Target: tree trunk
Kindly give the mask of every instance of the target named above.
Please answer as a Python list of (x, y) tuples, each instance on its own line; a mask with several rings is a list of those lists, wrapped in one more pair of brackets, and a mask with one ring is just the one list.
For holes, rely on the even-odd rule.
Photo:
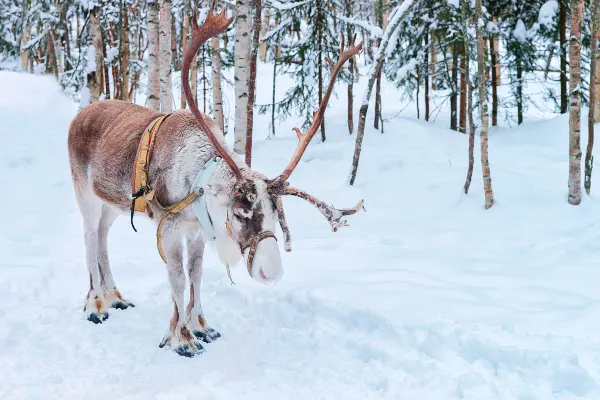
[(148, 20), (147, 24), (148, 38), (148, 74), (147, 97), (147, 107), (156, 110), (160, 110), (159, 83), (160, 70), (159, 63), (159, 31), (158, 27), (159, 23), (159, 7), (158, 0), (148, 0)]
[[(437, 90), (436, 69), (437, 57), (437, 53), (435, 43), (436, 39), (433, 31), (431, 34), (430, 53), (431, 51), (431, 66), (430, 70), (431, 80), (431, 89), (433, 90)], [(432, 17), (432, 13), (430, 13), (430, 17)]]
[[(467, 194), (471, 183), (474, 165), (474, 152), (475, 130), (475, 125), (473, 119), (472, 99), (473, 91), (473, 86), (470, 75), (470, 61), (468, 56), (467, 56), (465, 68), (465, 74), (467, 78), (468, 89), (467, 106), (467, 111), (469, 131), (468, 164), (468, 168), (467, 175), (464, 187), (465, 194)], [(464, 44), (465, 46), (465, 54), (470, 55), (469, 44), (468, 39)]]
[(130, 50), (129, 30), (128, 9), (127, 4), (124, 4), (123, 8), (123, 12), (121, 44), (121, 52), (120, 67), (121, 75), (120, 100), (129, 101), (129, 72)]
[(460, 99), (459, 130), (462, 133), (466, 134), (467, 130), (467, 123), (466, 119), (467, 109), (467, 83), (465, 73), (465, 60), (467, 56), (465, 53), (465, 45), (463, 40), (460, 46), (461, 50), (460, 51)]
[[(263, 20), (261, 26), (261, 36), (264, 36), (268, 32), (269, 28), (270, 16), (270, 12), (268, 8), (267, 7), (264, 11), (264, 13)], [(266, 41), (263, 41), (260, 45), (260, 52), (259, 54), (260, 60), (264, 62), (266, 59), (267, 49), (267, 45)]]
[[(189, 45), (190, 19), (190, 14), (191, 0), (185, 0), (183, 15), (183, 29), (181, 35), (182, 35), (181, 39), (182, 43), (183, 53), (184, 55), (186, 53)], [(181, 90), (181, 109), (185, 109), (187, 104), (185, 94), (182, 85)], [(216, 117), (216, 105), (215, 107), (215, 119)], [(213, 64), (214, 62), (214, 54), (213, 56)], [(216, 38), (218, 45), (218, 38)], [(213, 67), (213, 74), (214, 72), (214, 65)], [(213, 37), (213, 41), (215, 40)], [(220, 67), (219, 72), (220, 74)], [(214, 86), (213, 89), (214, 92)]]
[(580, 61), (581, 39), (581, 25), (583, 9), (583, 0), (571, 0), (571, 15), (569, 57), (570, 76), (569, 81), (570, 96), (569, 103), (570, 107), (569, 126), (569, 174), (568, 185), (569, 191), (568, 198), (568, 202), (573, 205), (578, 205), (581, 201), (581, 161), (580, 134), (581, 80)]
[(102, 69), (103, 65), (102, 38), (100, 27), (99, 17), (100, 9), (97, 7), (90, 11), (89, 18), (89, 43), (87, 53), (87, 63), (86, 67), (87, 83), (87, 92), (82, 94), (80, 109), (87, 105), (98, 101), (102, 93), (103, 75)]
[[(104, 78), (105, 77), (104, 81), (105, 93), (105, 99), (111, 99), (109, 66), (108, 63), (103, 63)], [(108, 34), (108, 28), (102, 37), (102, 43), (103, 59), (107, 59), (107, 48), (110, 44), (108, 38), (104, 37)], [(115, 74), (113, 74), (113, 79), (115, 79)]]
[(457, 98), (457, 93), (458, 63), (458, 54), (457, 45), (455, 41), (451, 48), (452, 55), (451, 78), (451, 89), (452, 91), (450, 97), (451, 114), (450, 127), (453, 130), (457, 131), (457, 119), (458, 115)]
[(51, 28), (46, 35), (47, 43), (48, 72), (54, 75), (56, 79), (58, 79), (58, 75), (57, 58), (54, 45), (55, 41), (54, 32)]
[(363, 100), (359, 112), (359, 121), (351, 174), (349, 184), (353, 185), (355, 181), (362, 147), (367, 112), (372, 91), (376, 78), (378, 69), (382, 67), (385, 58), (385, 54), (390, 38), (399, 25), (406, 13), (410, 10), (414, 0), (405, 0), (402, 4), (396, 7), (396, 16), (383, 34), (383, 38), (368, 74), (369, 80), (363, 96)]
[(236, 12), (235, 29), (234, 70), (235, 70), (235, 117), (234, 140), (234, 150), (240, 154), (244, 153), (246, 144), (247, 124), (247, 120), (246, 116), (248, 101), (249, 65), (250, 27), (250, 6), (251, 0), (236, 0), (235, 14)]
[(597, 89), (595, 79), (597, 74), (598, 37), (600, 18), (599, 6), (597, 0), (592, 0), (590, 3), (591, 25), (591, 30), (590, 47), (591, 51), (590, 72), (589, 112), (588, 113), (588, 141), (585, 160), (585, 172), (584, 185), (586, 193), (590, 194), (593, 163), (593, 158), (592, 154), (594, 141), (594, 127), (596, 112), (596, 91)]
[(256, 78), (257, 62), (259, 46), (259, 40), (261, 25), (262, 7), (261, 0), (253, 0), (255, 8), (253, 27), (253, 34), (251, 51), (250, 62), (249, 92), (247, 110), (247, 131), (246, 138), (245, 161), (248, 166), (251, 167), (252, 146), (253, 132), (253, 108), (255, 101), (255, 94)]
[[(560, 111), (562, 115), (567, 112), (567, 102), (568, 104), (567, 95), (567, 73), (566, 42), (566, 19), (567, 15), (566, 8), (566, 0), (559, 0), (559, 27), (560, 35), (559, 33), (560, 49), (560, 72), (561, 70), (560, 79), (560, 88), (561, 92), (560, 103)], [(571, 0), (576, 2), (577, 0)]]
[[(486, 85), (485, 72), (486, 62), (485, 58), (487, 53), (483, 33), (483, 26), (477, 22), (476, 30), (478, 69), (478, 87), (480, 104), (479, 106), (481, 114), (481, 129), (480, 133), (481, 151), (481, 161), (484, 185), (485, 203), (485, 208), (488, 209), (494, 204), (494, 200), (489, 162), (488, 153), (488, 111)], [(482, 15), (482, 0), (476, 0), (476, 15), (475, 20), (478, 22)]]
[[(317, 28), (318, 54), (317, 70), (318, 76), (318, 102), (319, 106), (322, 102), (323, 96), (323, 88), (324, 84), (323, 79), (323, 34), (323, 26), (325, 22), (323, 14), (323, 8), (320, 0), (316, 0), (316, 4), (317, 16), (316, 20)], [(323, 116), (321, 124), (321, 137), (323, 143), (326, 140), (325, 123), (325, 117)]]
[(593, 51), (592, 58), (595, 59), (595, 71), (594, 75), (595, 95), (593, 98), (595, 102), (594, 111), (594, 123), (600, 123), (600, 68), (598, 67), (600, 60), (600, 48), (597, 48), (600, 44), (600, 5), (595, 1), (594, 18), (594, 27), (592, 33), (595, 37), (595, 45), (596, 47), (592, 47)]
[[(374, 128), (379, 130), (379, 122), (381, 118), (381, 69), (383, 68), (378, 68), (376, 79), (376, 88), (374, 122)], [(417, 109), (418, 107), (418, 96), (417, 98)]]
[(430, 40), (429, 35), (430, 37), (429, 27), (425, 34), (425, 48), (426, 50), (424, 56), (424, 84), (425, 116), (425, 120), (429, 122), (430, 114), (430, 104), (429, 91), (430, 81), (429, 77), (430, 73), (429, 62), (429, 44)]
[(498, 69), (499, 71), (498, 52), (497, 46), (498, 42), (495, 34), (493, 37), (490, 37), (490, 46), (491, 66), (492, 64), (491, 73), (492, 77), (491, 81), (492, 91), (492, 126), (497, 126), (498, 104), (497, 85), (498, 87)]
[(519, 52), (517, 52), (516, 59), (517, 88), (517, 94), (516, 98), (517, 102), (517, 117), (519, 125), (523, 123), (523, 113), (524, 109), (523, 102), (523, 73), (522, 60)]
[(29, 63), (30, 55), (30, 49), (26, 48), (30, 39), (31, 33), (31, 21), (29, 21), (25, 18), (29, 11), (29, 0), (23, 2), (23, 31), (20, 44), (21, 60), (21, 71), (27, 71)]
[(175, 71), (179, 71), (179, 62), (177, 42), (176, 19), (172, 13), (171, 16), (171, 49), (172, 67)]
[(225, 135), (224, 126), (224, 117), (222, 100), (221, 77), (221, 59), (219, 51), (218, 52), (220, 42), (219, 37), (212, 37), (212, 78), (213, 100), (213, 117), (223, 133)]
[[(378, 69), (377, 75), (376, 88), (375, 103), (374, 128), (379, 130), (379, 122), (382, 118), (381, 113), (381, 107), (382, 109), (381, 100), (381, 68)], [(383, 0), (377, 0), (375, 4), (375, 11), (376, 21), (379, 27), (383, 29)], [(417, 79), (417, 96), (416, 100), (417, 104), (417, 113), (418, 111), (418, 87), (419, 83)], [(381, 38), (377, 38), (377, 47), (381, 46)]]
[(172, 71), (171, 64), (172, 59), (171, 44), (171, 19), (172, 15), (171, 8), (171, 0), (160, 0), (159, 42), (159, 46), (160, 92), (160, 99), (161, 111), (167, 113), (172, 112), (173, 108), (172, 83), (171, 75)]

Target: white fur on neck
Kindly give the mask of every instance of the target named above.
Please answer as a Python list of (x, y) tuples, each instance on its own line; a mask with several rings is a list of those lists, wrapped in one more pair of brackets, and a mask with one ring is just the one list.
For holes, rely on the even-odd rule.
[(221, 262), (231, 265), (233, 265), (239, 261), (242, 257), (242, 254), (239, 245), (228, 235), (221, 232), (217, 232), (215, 242), (216, 249)]

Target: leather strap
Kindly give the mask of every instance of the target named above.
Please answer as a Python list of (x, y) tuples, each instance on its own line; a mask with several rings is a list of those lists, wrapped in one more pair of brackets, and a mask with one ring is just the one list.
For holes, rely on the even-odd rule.
[(185, 198), (171, 206), (166, 208), (166, 212), (160, 221), (157, 230), (157, 247), (160, 255), (164, 262), (167, 263), (166, 257), (162, 248), (162, 232), (163, 226), (166, 222), (184, 209), (188, 206), (195, 200), (200, 196), (195, 192), (190, 192)]
[(145, 199), (147, 195), (152, 196), (148, 176), (149, 166), (154, 145), (154, 140), (162, 122), (170, 115), (168, 114), (159, 117), (153, 120), (144, 131), (139, 143), (136, 155), (132, 177), (132, 183), (133, 211), (145, 212), (151, 218), (153, 218), (152, 212), (147, 203), (149, 199)]
[(264, 239), (271, 237), (278, 241), (274, 233), (270, 231), (264, 231), (250, 238), (241, 248), (243, 254), (246, 249), (250, 248), (247, 260), (247, 270), (250, 276), (252, 276), (252, 269), (253, 259), (257, 250), (258, 243)]

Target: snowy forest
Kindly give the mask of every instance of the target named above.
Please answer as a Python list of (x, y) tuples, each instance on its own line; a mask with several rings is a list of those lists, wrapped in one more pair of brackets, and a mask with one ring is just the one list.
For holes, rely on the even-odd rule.
[(0, 205), (4, 212), (0, 233), (0, 399), (155, 399), (425, 400), (600, 400), (600, 188), (595, 167), (594, 130), (600, 119), (600, 0), (0, 0)]
[[(202, 110), (215, 118), (225, 135), (235, 135), (235, 151), (251, 159), (252, 115), (256, 112), (270, 115), (269, 135), (276, 136), (278, 124), (292, 115), (302, 117), (303, 128), (308, 126), (327, 86), (326, 58), (337, 59), (341, 37), (364, 43), (363, 72), (354, 58), (338, 77), (347, 87), (348, 133), (357, 136), (350, 185), (356, 177), (365, 123), (384, 133), (383, 109), (401, 113), (399, 102), (384, 103), (381, 98), (381, 79), (397, 88), (397, 97), (415, 103), (418, 118), (436, 121), (441, 113), (450, 120), (444, 122), (450, 129), (472, 136), (479, 131), (487, 208), (494, 203), (487, 149), (489, 127), (522, 125), (530, 109), (570, 115), (570, 151), (569, 202), (579, 205), (581, 188), (580, 108), (589, 105), (596, 118), (589, 125), (589, 137), (593, 138), (593, 122), (600, 120), (600, 112), (589, 99), (600, 99), (600, 72), (595, 72), (598, 14), (595, 2), (493, 0), (488, 2), (408, 0), (347, 1), (343, 0), (279, 1), (241, 0), (234, 2), (178, 0), (65, 1), (7, 0), (0, 5), (0, 68), (54, 76), (65, 92), (83, 106), (101, 99), (118, 99), (134, 102), (165, 112), (187, 107), (180, 83), (182, 57), (187, 47), (194, 18), (202, 21), (209, 9), (223, 10), (236, 17), (234, 28), (202, 47), (190, 80)], [(255, 87), (256, 63), (267, 63), (273, 71), (272, 87)], [(584, 162), (585, 189), (589, 193), (591, 185), (593, 139), (589, 141)], [(276, 98), (276, 76), (289, 75), (294, 83), (281, 98)], [(271, 101), (255, 104), (256, 92), (272, 92)], [(354, 84), (362, 79), (369, 81), (365, 93), (355, 93)], [(234, 87), (234, 99), (223, 100), (223, 87)], [(358, 115), (354, 115), (354, 97), (362, 101)], [(372, 97), (374, 113), (368, 122), (366, 113)], [(325, 121), (320, 128), (321, 142), (327, 139)], [(469, 189), (472, 168), (470, 164), (465, 190)], [(233, 69), (233, 81), (224, 73)]]

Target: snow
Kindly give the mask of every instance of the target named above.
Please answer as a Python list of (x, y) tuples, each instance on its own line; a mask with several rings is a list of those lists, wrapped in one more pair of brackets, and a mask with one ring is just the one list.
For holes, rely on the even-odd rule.
[(555, 0), (549, 0), (541, 6), (538, 16), (538, 22), (542, 25), (544, 25), (551, 29), (555, 26), (555, 19), (559, 6), (558, 2)]
[(86, 68), (86, 74), (97, 71), (96, 70), (96, 49), (94, 45), (88, 45), (87, 47)]
[(523, 42), (527, 41), (527, 29), (524, 23), (521, 19), (518, 19), (514, 30), (513, 31), (513, 35), (518, 41)]
[(366, 21), (355, 19), (357, 18), (349, 18), (339, 15), (337, 18), (347, 23), (358, 26), (364, 29), (369, 32), (372, 38), (379, 38), (383, 36), (383, 31), (379, 26), (373, 25)]
[[(296, 198), (285, 199), (286, 214), (293, 238), (293, 252), (281, 252), (286, 272), (278, 286), (266, 287), (251, 280), (241, 264), (232, 268), (234, 287), (209, 246), (202, 289), (203, 307), (210, 324), (224, 335), (198, 357), (190, 360), (158, 347), (172, 312), (166, 271), (156, 250), (154, 224), (138, 216), (134, 234), (126, 217), (117, 220), (109, 237), (111, 263), (120, 292), (137, 307), (123, 311), (112, 310), (108, 322), (97, 326), (86, 321), (81, 308), (89, 285), (83, 249), (82, 221), (73, 196), (66, 149), (67, 128), (78, 107), (60, 92), (52, 77), (0, 72), (0, 133), (1, 203), (5, 211), (0, 229), (0, 398), (15, 399), (293, 399), (474, 399), (598, 399), (600, 395), (600, 325), (599, 260), (600, 185), (592, 183), (592, 194), (576, 207), (567, 204), (568, 115), (540, 121), (529, 117), (518, 129), (496, 128), (490, 134), (490, 163), (497, 204), (485, 211), (480, 165), (476, 160), (470, 194), (461, 193), (467, 169), (467, 136), (446, 129), (441, 122), (427, 123), (415, 118), (414, 106), (396, 117), (398, 97), (394, 84), (383, 81), (382, 93), (386, 134), (372, 129), (372, 113), (368, 114), (361, 161), (355, 187), (346, 186), (345, 177), (352, 159), (355, 138), (346, 132), (346, 97), (333, 98), (327, 112), (327, 142), (311, 144), (290, 182), (339, 207), (350, 207), (363, 197), (368, 211), (348, 218), (350, 225), (333, 234), (316, 209)], [(272, 177), (285, 167), (298, 142), (291, 128), (299, 121), (289, 120), (278, 126), (275, 139), (255, 141), (253, 167)], [(258, 86), (270, 84), (272, 65), (259, 63)], [(266, 137), (269, 115), (255, 115), (257, 137)], [(278, 83), (278, 97), (282, 97), (293, 81), (285, 76)], [(354, 89), (361, 94), (367, 81), (361, 62), (362, 76)], [(271, 91), (258, 91), (257, 104), (267, 102)], [(337, 92), (346, 93), (341, 82)]]

